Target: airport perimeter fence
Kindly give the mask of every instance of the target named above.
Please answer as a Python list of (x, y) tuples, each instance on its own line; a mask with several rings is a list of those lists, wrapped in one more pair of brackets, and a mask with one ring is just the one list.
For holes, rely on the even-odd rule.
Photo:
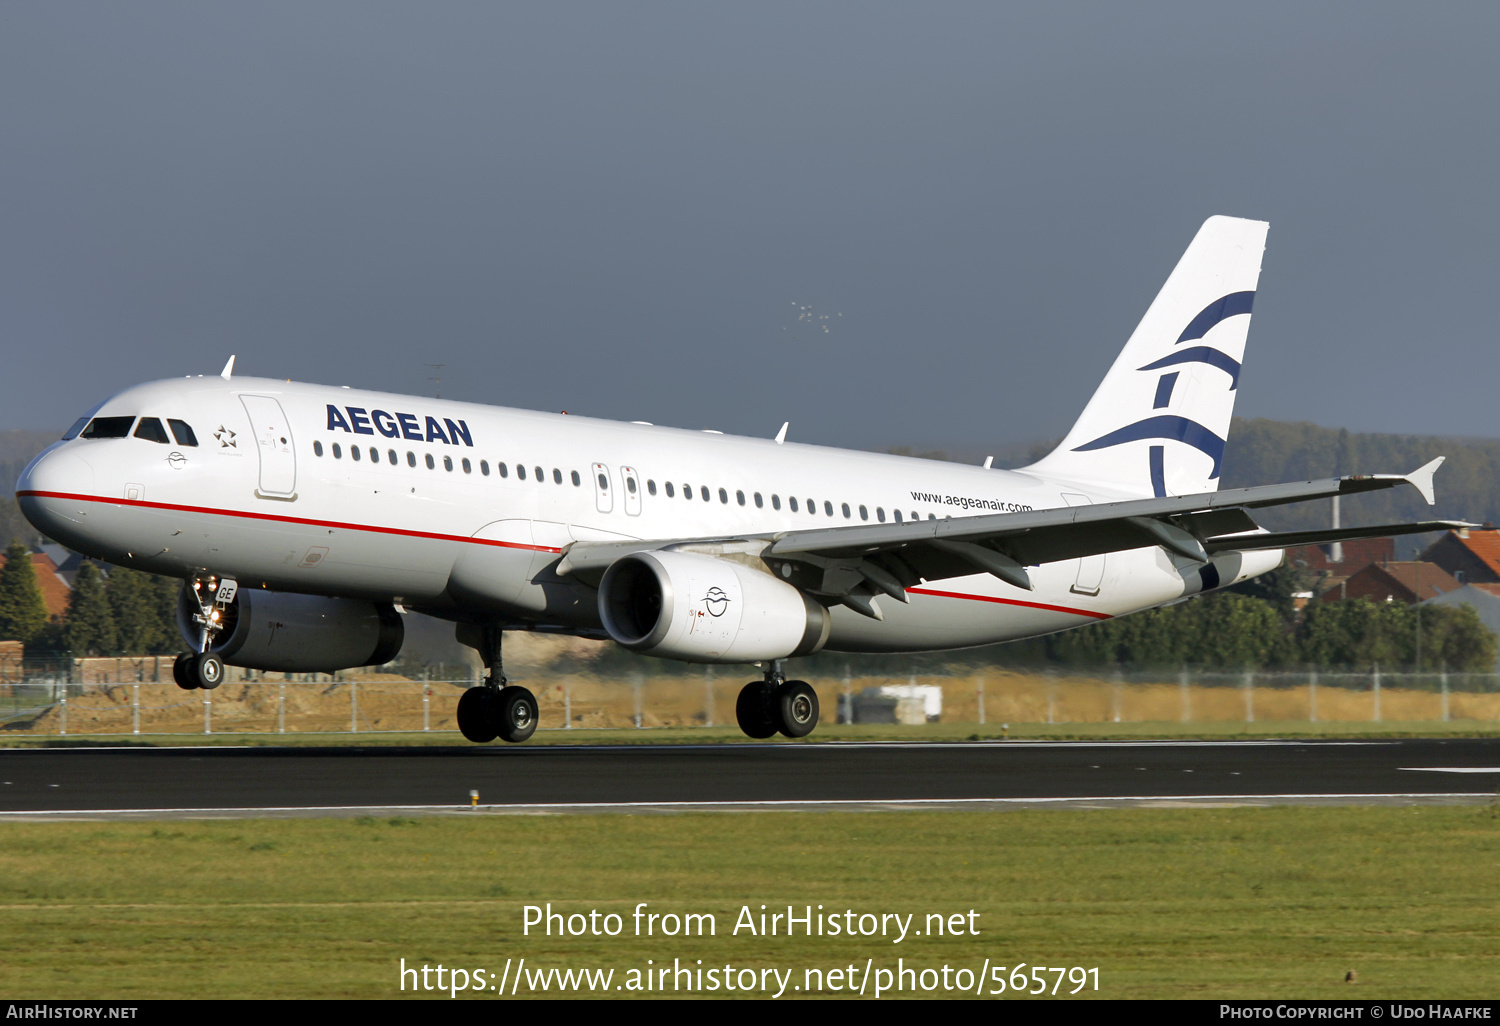
[[(1362, 723), (1500, 721), (1500, 675), (1492, 673), (1390, 673), (1373, 666), (1369, 671), (1115, 673), (1111, 674), (958, 668), (949, 672), (814, 680), (825, 722), (906, 724), (939, 723), (984, 725), (1138, 723)], [(10, 736), (43, 736), (247, 733), (369, 733), (457, 731), (455, 706), (472, 679), (423, 680), (376, 672), (288, 675), (236, 671), (214, 691), (183, 691), (170, 680), (170, 658), (163, 657), (165, 681), (148, 660), (122, 661), (117, 673), (95, 672), (83, 683), (41, 673), (0, 683), (0, 729)], [(733, 728), (735, 700), (749, 675), (718, 667), (687, 675), (533, 675), (522, 682), (537, 696), (542, 730), (641, 729), (668, 727)]]

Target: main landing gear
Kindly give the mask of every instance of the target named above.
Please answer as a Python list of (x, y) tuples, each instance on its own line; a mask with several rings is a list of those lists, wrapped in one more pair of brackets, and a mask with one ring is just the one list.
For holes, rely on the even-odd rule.
[(533, 694), (526, 688), (508, 684), (501, 665), (501, 649), (502, 631), (498, 624), (487, 624), (480, 627), (478, 651), (488, 673), (481, 685), (466, 690), (458, 702), (457, 717), (459, 728), (465, 738), (476, 743), (487, 743), (498, 738), (514, 743), (525, 741), (535, 732), (539, 718), (537, 702)]
[(238, 584), (233, 578), (195, 577), (187, 583), (198, 610), (191, 618), (199, 629), (198, 652), (179, 655), (173, 663), (173, 678), (177, 685), (184, 690), (204, 689), (209, 690), (217, 688), (225, 679), (225, 667), (219, 656), (210, 651), (214, 638), (226, 625), (226, 615), (234, 599)]
[(785, 680), (780, 661), (774, 661), (762, 680), (749, 683), (740, 692), (736, 705), (736, 716), (741, 730), (749, 737), (760, 739), (767, 738), (778, 732), (788, 737), (799, 738), (810, 734), (818, 723), (819, 705), (816, 693), (805, 681)]

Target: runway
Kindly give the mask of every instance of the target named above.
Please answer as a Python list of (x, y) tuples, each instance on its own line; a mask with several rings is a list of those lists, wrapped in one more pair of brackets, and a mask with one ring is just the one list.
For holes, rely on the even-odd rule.
[(0, 750), (0, 819), (288, 815), (350, 815), (388, 812), (469, 812), (472, 790), (479, 793), (479, 812), (659, 812), (713, 809), (989, 808), (1142, 804), (1469, 802), (1493, 799), (1500, 784), (1500, 739), (1340, 741), (876, 743), (485, 747), (92, 748)]

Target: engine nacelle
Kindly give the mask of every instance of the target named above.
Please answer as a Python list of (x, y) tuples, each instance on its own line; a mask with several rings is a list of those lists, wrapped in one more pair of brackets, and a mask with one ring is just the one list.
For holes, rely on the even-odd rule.
[(658, 551), (628, 554), (611, 564), (602, 578), (598, 600), (601, 619), (610, 636), (620, 645), (643, 654), (697, 662), (746, 663), (806, 655), (820, 650), (828, 640), (832, 622), (827, 610), (787, 583), (742, 562), (690, 552)]
[[(355, 667), (379, 665), (395, 659), (404, 641), (404, 624), (392, 604), (242, 588), (223, 614), (224, 629), (217, 633), (212, 649), (226, 664), (260, 670), (290, 672), (328, 672)], [(198, 608), (186, 587), (179, 595), (177, 614), (179, 628), (191, 647), (196, 647), (198, 630), (191, 618)]]

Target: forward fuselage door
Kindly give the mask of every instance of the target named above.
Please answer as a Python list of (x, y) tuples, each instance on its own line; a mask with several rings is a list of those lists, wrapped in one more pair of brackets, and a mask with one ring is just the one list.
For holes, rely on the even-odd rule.
[(602, 513), (610, 513), (613, 508), (613, 501), (610, 486), (610, 472), (608, 467), (601, 463), (594, 463), (591, 470), (596, 496), (596, 509)]
[(623, 494), (624, 509), (628, 516), (640, 516), (642, 506), (641, 487), (636, 470), (632, 467), (621, 467), (621, 475), (624, 489)]
[(240, 395), (241, 401), (249, 416), (259, 457), (259, 484), (256, 493), (263, 497), (290, 500), (295, 498), (296, 474), (296, 462), (294, 442), (288, 419), (278, 401), (272, 397), (253, 395)]
[[(1087, 595), (1099, 595), (1106, 568), (1106, 554), (1098, 554), (1080, 558), (1078, 574), (1075, 583), (1070, 590), (1076, 593)], [(1063, 493), (1062, 497), (1069, 506), (1074, 507), (1093, 504), (1088, 497), (1080, 494)]]

